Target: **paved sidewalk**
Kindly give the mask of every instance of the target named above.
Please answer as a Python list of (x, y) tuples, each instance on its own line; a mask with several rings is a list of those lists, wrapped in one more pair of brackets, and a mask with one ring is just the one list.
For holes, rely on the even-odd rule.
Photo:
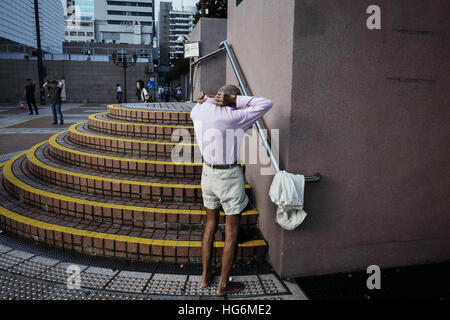
[[(0, 300), (155, 300), (306, 300), (307, 298), (297, 284), (279, 279), (275, 273), (271, 272), (267, 264), (239, 268), (239, 274), (232, 274), (233, 280), (245, 282), (246, 287), (242, 293), (225, 297), (219, 297), (215, 294), (218, 278), (216, 277), (211, 287), (204, 289), (200, 288), (201, 272), (201, 265), (182, 265), (162, 263), (148, 263), (132, 261), (118, 260), (96, 256), (90, 256), (34, 244), (30, 241), (17, 239), (0, 231)], [(76, 271), (79, 275), (79, 286), (75, 286), (75, 282), (70, 281), (69, 276)]]
[(38, 143), (46, 140), (55, 133), (59, 132), (66, 129), (71, 125), (79, 122), (86, 121), (90, 114), (106, 111), (106, 104), (92, 105), (86, 105), (78, 103), (62, 104), (64, 121), (65, 125), (52, 125), (53, 117), (50, 106), (38, 107), (39, 115), (30, 115), (28, 110), (20, 110), (17, 106), (9, 105), (4, 105), (0, 106), (0, 163), (7, 160), (12, 157), (18, 152), (26, 150)]

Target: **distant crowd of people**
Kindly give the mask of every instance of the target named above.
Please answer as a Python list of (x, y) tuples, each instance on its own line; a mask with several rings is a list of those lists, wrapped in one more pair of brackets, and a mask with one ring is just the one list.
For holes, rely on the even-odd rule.
[(160, 86), (157, 91), (158, 95), (158, 100), (160, 101), (169, 102), (172, 96), (176, 99), (177, 103), (178, 102), (183, 100), (183, 92), (182, 87), (178, 85), (175, 89), (172, 89), (167, 83), (163, 86), (165, 87)]
[[(172, 97), (178, 102), (183, 100), (183, 91), (180, 85), (179, 85), (174, 89), (170, 87), (168, 83), (158, 88), (155, 93), (155, 100), (153, 97), (150, 92), (151, 92), (146, 86), (144, 80), (138, 80), (136, 83), (136, 97), (139, 102), (150, 103), (155, 101), (164, 102), (169, 102)], [(50, 104), (53, 115), (53, 120), (52, 124), (58, 124), (58, 120), (62, 126), (64, 123), (62, 108), (62, 94), (65, 82), (56, 80), (46, 80), (43, 84), (42, 88), (47, 89), (47, 97)], [(23, 99), (25, 100), (29, 110), (30, 115), (34, 114), (39, 115), (39, 111), (37, 105), (35, 95), (36, 85), (31, 78), (26, 80), (25, 90), (23, 94)], [(116, 99), (118, 103), (122, 103), (123, 91), (119, 83), (116, 83)]]
[[(154, 99), (149, 90), (146, 86), (144, 80), (137, 80), (136, 83), (136, 96), (138, 101), (141, 102), (148, 103), (156, 101), (163, 102), (169, 102), (173, 96), (178, 102), (183, 100), (183, 90), (179, 85), (174, 89), (171, 88), (167, 82), (164, 86), (161, 86), (156, 90)], [(116, 84), (116, 99), (118, 103), (122, 103), (122, 93), (123, 91), (120, 84)]]

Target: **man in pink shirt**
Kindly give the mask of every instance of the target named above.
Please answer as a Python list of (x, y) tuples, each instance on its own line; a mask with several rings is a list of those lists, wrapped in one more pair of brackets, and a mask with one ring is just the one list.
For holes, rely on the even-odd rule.
[(206, 220), (202, 243), (202, 256), (203, 270), (201, 286), (205, 288), (211, 284), (213, 276), (210, 270), (214, 237), (217, 230), (221, 206), (226, 216), (225, 232), (226, 236), (222, 259), (222, 270), (217, 292), (219, 296), (236, 293), (245, 288), (243, 283), (229, 281), (237, 244), (241, 214), (248, 205), (249, 200), (245, 192), (245, 180), (241, 166), (237, 163), (238, 155), (244, 135), (244, 131), (249, 128), (272, 107), (272, 102), (266, 98), (242, 96), (239, 88), (232, 85), (226, 85), (220, 89), (215, 98), (208, 98), (201, 92), (198, 97), (196, 106), (191, 110), (191, 119), (193, 120), (196, 139), (204, 161), (201, 181), (203, 200), (206, 211)]

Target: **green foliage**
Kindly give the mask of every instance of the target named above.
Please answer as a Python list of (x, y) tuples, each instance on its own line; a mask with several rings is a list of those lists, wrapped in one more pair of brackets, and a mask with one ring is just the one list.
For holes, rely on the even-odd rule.
[[(216, 18), (227, 18), (227, 0), (205, 0), (203, 1), (204, 3), (205, 9), (208, 9), (208, 13), (205, 17)], [(201, 8), (201, 1), (200, 1), (196, 4), (197, 10), (198, 8), (199, 13), (196, 14), (194, 18), (194, 24), (196, 24), (202, 16), (200, 12)]]

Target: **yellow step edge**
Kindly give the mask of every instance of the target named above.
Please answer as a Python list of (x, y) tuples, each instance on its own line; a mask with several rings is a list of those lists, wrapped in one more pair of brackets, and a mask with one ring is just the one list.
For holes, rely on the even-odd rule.
[[(67, 132), (68, 130), (63, 131), (55, 134), (49, 138), (49, 144), (53, 147), (59, 150), (74, 153), (79, 155), (95, 157), (99, 159), (104, 159), (133, 162), (153, 164), (172, 165), (198, 166), (203, 166), (203, 163), (180, 163), (168, 161), (149, 160), (130, 158), (117, 157), (85, 152), (65, 147), (58, 143), (56, 140), (59, 136)], [(246, 164), (241, 164), (242, 168)]]
[[(99, 202), (90, 200), (86, 200), (72, 197), (38, 189), (25, 183), (16, 177), (12, 171), (12, 164), (19, 158), (27, 153), (26, 151), (20, 154), (7, 161), (3, 170), (3, 174), (8, 181), (21, 189), (46, 197), (64, 201), (87, 205), (92, 206), (103, 207), (112, 209), (125, 210), (171, 214), (181, 214), (202, 215), (206, 215), (206, 210), (190, 209), (177, 209), (155, 208), (144, 207), (115, 204)], [(242, 215), (257, 215), (260, 213), (256, 210), (247, 210), (242, 213)], [(221, 210), (220, 215), (226, 215)]]
[(53, 147), (59, 150), (74, 153), (79, 155), (95, 157), (99, 159), (105, 159), (112, 160), (125, 161), (141, 163), (157, 164), (168, 165), (175, 165), (198, 166), (202, 166), (204, 163), (178, 163), (169, 161), (149, 160), (138, 159), (130, 158), (124, 158), (111, 156), (103, 155), (92, 153), (85, 152), (74, 149), (68, 148), (59, 144), (56, 140), (58, 137), (69, 130), (65, 130), (55, 134), (49, 138), (49, 144)]
[[(167, 247), (201, 247), (201, 241), (164, 240), (134, 237), (122, 235), (117, 235), (79, 229), (52, 224), (24, 216), (10, 210), (0, 205), (0, 214), (14, 221), (46, 230), (52, 231), (56, 231), (64, 233), (101, 239), (136, 243), (162, 246)], [(250, 241), (237, 245), (241, 247), (260, 246), (265, 246), (268, 244), (263, 240), (258, 240), (258, 245), (255, 245), (255, 241)], [(214, 247), (224, 247), (224, 242), (219, 241), (214, 243)]]
[(138, 126), (154, 127), (165, 128), (187, 129), (193, 129), (194, 127), (193, 126), (173, 125), (167, 125), (151, 124), (147, 123), (131, 122), (120, 122), (112, 120), (112, 121), (108, 120), (98, 119), (95, 117), (102, 114), (107, 114), (106, 112), (102, 112), (100, 113), (93, 114), (88, 117), (89, 121), (90, 120), (108, 123), (112, 123), (121, 125)]
[[(34, 146), (27, 151), (27, 160), (39, 167), (46, 169), (50, 171), (62, 174), (71, 175), (69, 176), (84, 178), (94, 180), (98, 180), (113, 183), (124, 183), (132, 185), (136, 185), (154, 187), (168, 187), (172, 188), (195, 189), (201, 189), (201, 184), (171, 184), (152, 182), (138, 181), (134, 181), (130, 180), (109, 178), (93, 175), (82, 173), (74, 172), (54, 167), (44, 163), (38, 159), (35, 155), (36, 150), (48, 141), (44, 141)], [(246, 184), (245, 187), (247, 189), (251, 189), (250, 185)]]
[(110, 140), (114, 140), (128, 142), (132, 142), (152, 144), (161, 145), (170, 145), (191, 146), (197, 146), (197, 144), (184, 143), (174, 142), (163, 142), (153, 141), (139, 140), (122, 138), (110, 137), (108, 136), (94, 135), (81, 132), (76, 129), (77, 126), (84, 123), (86, 123), (89, 121), (83, 121), (72, 125), (68, 128), (69, 132), (79, 135), (94, 138), (100, 138)]
[(107, 108), (112, 108), (122, 110), (131, 111), (150, 112), (157, 113), (155, 112), (170, 113), (175, 113), (186, 114), (190, 114), (190, 112), (182, 111), (175, 111), (157, 110), (151, 110), (139, 109), (135, 109), (116, 107), (118, 106), (114, 104), (112, 105), (107, 105)]

